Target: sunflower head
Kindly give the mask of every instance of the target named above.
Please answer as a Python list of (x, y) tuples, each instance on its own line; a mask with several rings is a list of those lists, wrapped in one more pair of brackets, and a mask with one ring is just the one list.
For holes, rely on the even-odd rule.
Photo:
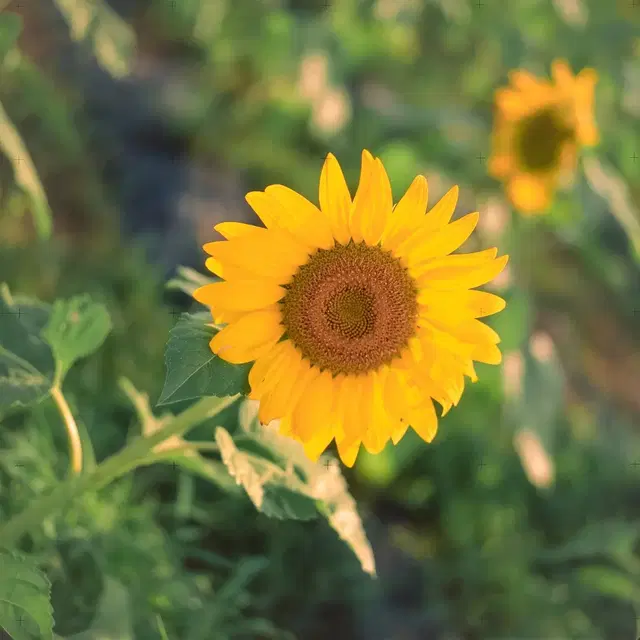
[(505, 182), (508, 196), (516, 208), (525, 214), (541, 213), (547, 208), (559, 183), (574, 173), (580, 147), (595, 145), (598, 141), (598, 133), (594, 119), (594, 92), (597, 76), (593, 69), (585, 69), (574, 77), (565, 61), (555, 61), (552, 66), (552, 80), (538, 79), (522, 69), (510, 73), (510, 86), (499, 90), (496, 94), (497, 113), (494, 127), (492, 155), (489, 162), (489, 171), (495, 177)]
[(437, 424), (434, 400), (446, 411), (459, 402), (466, 377), (476, 380), (473, 362), (500, 363), (499, 336), (477, 319), (500, 311), (506, 303), (496, 295), (475, 290), (501, 272), (507, 261), (506, 256), (498, 258), (496, 249), (450, 256), (473, 232), (479, 217), (475, 212), (451, 222), (459, 191), (454, 187), (427, 213), (427, 181), (419, 175), (399, 202), (394, 206), (388, 177), (381, 161), (364, 150), (359, 185), (353, 200), (338, 162), (330, 153), (320, 176), (319, 207), (285, 186), (272, 184), (263, 192), (251, 192), (246, 197), (266, 228), (239, 223), (223, 223), (215, 227), (226, 239), (203, 246), (210, 256), (205, 265), (223, 280), (200, 288), (193, 297), (211, 308), (215, 321), (227, 324), (209, 343), (213, 353), (232, 363), (254, 362), (249, 374), (250, 397), (260, 401), (259, 418), (263, 424), (278, 418), (281, 432), (300, 441), (311, 459), (316, 459), (335, 438), (342, 461), (351, 466), (362, 443), (370, 453), (379, 453), (390, 440), (397, 443), (410, 425), (426, 442), (434, 438)]

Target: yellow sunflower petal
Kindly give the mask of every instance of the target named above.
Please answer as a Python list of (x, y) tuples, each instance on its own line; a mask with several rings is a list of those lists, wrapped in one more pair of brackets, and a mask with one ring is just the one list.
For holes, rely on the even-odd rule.
[(435, 259), (429, 261), (415, 266), (411, 268), (410, 273), (417, 281), (420, 287), (428, 284), (428, 277), (423, 279), (423, 274), (427, 274), (432, 271), (443, 267), (468, 268), (481, 266), (489, 264), (497, 255), (497, 247), (476, 252), (450, 255)]
[(211, 311), (214, 324), (229, 324), (238, 320), (247, 312), (241, 311), (233, 311), (227, 310), (221, 311), (212, 309)]
[(250, 224), (239, 222), (229, 221), (217, 224), (214, 228), (220, 235), (227, 239), (231, 239), (248, 235), (250, 235), (262, 229)]
[(336, 400), (336, 415), (344, 433), (344, 439), (349, 440), (353, 440), (361, 436), (360, 426), (361, 422), (361, 417), (358, 409), (361, 404), (363, 392), (361, 381), (361, 377), (351, 375), (347, 376), (343, 376), (339, 384)]
[(205, 265), (208, 270), (214, 274), (226, 280), (245, 280), (253, 278), (251, 272), (232, 265), (227, 265), (223, 266), (221, 262), (213, 257), (210, 257), (205, 260)]
[(269, 352), (255, 361), (249, 372), (248, 379), (252, 394), (257, 400), (263, 394), (263, 380), (266, 378), (273, 378), (272, 369), (278, 365), (280, 359), (286, 357), (287, 353), (287, 349), (291, 348), (290, 342), (286, 340), (277, 343)]
[(359, 411), (353, 417), (354, 422), (357, 421), (358, 427), (357, 426), (358, 439), (363, 439), (366, 434), (373, 428), (373, 417), (376, 381), (375, 376), (371, 373), (358, 377), (360, 384), (360, 394)]
[(265, 188), (265, 193), (281, 205), (283, 214), (280, 224), (304, 243), (314, 247), (328, 249), (334, 246), (334, 239), (330, 222), (317, 207), (304, 197), (288, 187), (281, 185), (273, 185)]
[(393, 255), (404, 256), (410, 266), (432, 259), (446, 256), (461, 246), (469, 237), (477, 225), (479, 218), (479, 213), (475, 212), (466, 215), (436, 232), (423, 233), (419, 232), (397, 248)]
[(509, 73), (509, 78), (512, 85), (519, 91), (533, 93), (539, 92), (544, 90), (548, 87), (548, 83), (542, 81), (534, 76), (529, 72), (524, 70), (514, 70)]
[(429, 316), (443, 317), (471, 315), (476, 318), (492, 315), (505, 309), (506, 303), (504, 299), (494, 294), (482, 291), (472, 290), (467, 290), (451, 292), (435, 291), (424, 288), (418, 296), (418, 301), (420, 305), (420, 313)]
[(358, 187), (353, 202), (350, 212), (349, 221), (350, 234), (354, 242), (358, 243), (364, 241), (363, 228), (363, 220), (369, 213), (366, 206), (375, 196), (374, 190), (375, 186), (375, 161), (373, 157), (367, 150), (363, 150), (362, 155), (361, 169)]
[(403, 373), (394, 368), (390, 368), (382, 391), (384, 403), (387, 410), (390, 415), (399, 419), (403, 419), (407, 407), (406, 386), (406, 379)]
[(333, 380), (330, 372), (325, 370), (317, 375), (306, 388), (292, 416), (294, 433), (304, 442), (313, 438), (314, 434), (322, 432), (332, 433), (333, 415)]
[(595, 146), (599, 141), (599, 133), (595, 121), (595, 111), (594, 107), (595, 93), (595, 86), (598, 81), (598, 74), (594, 69), (588, 68), (583, 70), (577, 75), (575, 86), (576, 114), (576, 132), (579, 142), (586, 146)]
[(425, 442), (430, 443), (436, 435), (438, 424), (437, 416), (431, 399), (427, 399), (416, 407), (411, 409), (407, 416), (409, 424), (413, 429)]
[(515, 207), (523, 213), (531, 214), (542, 213), (549, 207), (552, 197), (552, 186), (547, 178), (531, 174), (522, 174), (511, 177), (507, 187), (507, 193), (509, 198)]
[(433, 231), (441, 229), (450, 222), (456, 207), (459, 195), (459, 187), (456, 185), (451, 188), (434, 206), (425, 216), (421, 226), (421, 230), (426, 231)]
[(248, 311), (255, 310), (272, 305), (283, 298), (286, 292), (282, 287), (259, 280), (243, 280), (241, 281), (212, 283), (203, 286), (194, 291), (193, 296), (195, 300), (216, 309), (224, 310)]
[(284, 332), (284, 328), (281, 322), (281, 313), (275, 308), (251, 312), (243, 316), (238, 320), (225, 327), (213, 337), (210, 343), (211, 350), (224, 360), (237, 364), (252, 361), (263, 355), (265, 348), (273, 348)]
[(325, 429), (314, 434), (313, 437), (305, 441), (304, 444), (305, 455), (313, 462), (317, 462), (320, 457), (330, 444), (334, 437), (333, 432), (329, 429)]
[(259, 233), (254, 233), (230, 240), (209, 243), (204, 245), (204, 249), (224, 266), (231, 265), (242, 269), (256, 275), (277, 279), (279, 283), (287, 283), (301, 264), (305, 263), (308, 256), (308, 250), (294, 240), (291, 236), (271, 230), (259, 229)]
[(360, 204), (364, 209), (361, 221), (363, 238), (367, 245), (374, 246), (378, 244), (387, 225), (393, 206), (392, 190), (388, 176), (379, 158), (375, 158), (371, 188)]
[(428, 183), (424, 176), (418, 175), (393, 210), (386, 228), (382, 236), (382, 246), (390, 251), (410, 235), (420, 224), (424, 218), (428, 199)]
[(500, 338), (498, 334), (486, 324), (474, 319), (461, 323), (451, 318), (447, 320), (439, 319), (430, 319), (431, 324), (445, 333), (464, 343), (473, 344), (481, 343), (486, 344), (496, 344), (500, 342)]
[(536, 102), (523, 99), (521, 93), (508, 88), (496, 90), (495, 101), (499, 114), (498, 122), (496, 124), (497, 128), (503, 123), (509, 123), (517, 121), (525, 117), (533, 111), (538, 106)]
[[(454, 261), (451, 266), (432, 266), (422, 272), (419, 284), (434, 290), (448, 290), (471, 289), (487, 283), (497, 276), (505, 268), (509, 257), (505, 255), (490, 261), (468, 266), (456, 266)], [(450, 256), (450, 260), (456, 257), (462, 256)]]
[(559, 87), (569, 91), (573, 90), (575, 79), (571, 71), (569, 66), (565, 60), (558, 59), (553, 61), (551, 67), (553, 79)]
[(499, 348), (494, 344), (479, 344), (474, 347), (472, 354), (473, 360), (488, 364), (496, 365), (501, 363), (502, 359), (502, 355)]
[(344, 440), (336, 442), (339, 455), (343, 463), (346, 466), (350, 468), (354, 465), (361, 445), (361, 441), (349, 442)]
[(319, 191), (319, 200), (322, 212), (326, 215), (330, 222), (334, 237), (340, 243), (344, 245), (348, 243), (351, 238), (349, 223), (349, 217), (352, 203), (350, 194), (341, 168), (337, 160), (332, 154), (328, 154), (321, 173)]
[(408, 423), (399, 423), (392, 433), (391, 435), (391, 439), (394, 445), (398, 444), (404, 436), (409, 427)]
[[(279, 382), (268, 390), (260, 401), (259, 416), (260, 421), (265, 424), (275, 419), (291, 414), (295, 409), (298, 402), (306, 387), (318, 373), (318, 370), (310, 366), (308, 362), (303, 360), (299, 358), (291, 357), (289, 363), (282, 361), (279, 368), (282, 372)], [(286, 374), (284, 370), (288, 367)]]
[(371, 421), (369, 426), (363, 437), (363, 445), (368, 452), (375, 455), (381, 452), (386, 446), (392, 434), (396, 429), (399, 420), (393, 420), (386, 409), (383, 396), (388, 371), (384, 369), (372, 374), (372, 404)]

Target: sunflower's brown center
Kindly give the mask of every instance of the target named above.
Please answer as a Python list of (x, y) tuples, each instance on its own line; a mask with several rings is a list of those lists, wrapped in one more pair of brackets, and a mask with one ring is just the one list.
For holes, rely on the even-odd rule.
[(540, 171), (554, 168), (558, 165), (564, 143), (573, 137), (573, 132), (564, 119), (561, 112), (556, 108), (549, 108), (541, 111), (525, 119), (520, 123), (516, 141), (521, 168), (527, 171)]
[(339, 245), (329, 250), (318, 250), (295, 274), (281, 305), (286, 334), (303, 356), (322, 370), (328, 370), (333, 374), (358, 374), (374, 370), (390, 362), (401, 353), (416, 329), (417, 317), (417, 289), (413, 280), (399, 260), (380, 248), (351, 242), (345, 246)]

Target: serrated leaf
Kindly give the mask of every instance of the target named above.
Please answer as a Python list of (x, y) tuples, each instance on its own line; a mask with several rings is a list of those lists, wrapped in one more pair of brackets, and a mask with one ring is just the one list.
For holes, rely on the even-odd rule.
[(328, 467), (317, 463), (314, 469), (315, 473), (310, 477), (310, 489), (312, 494), (325, 505), (322, 511), (331, 526), (342, 540), (349, 546), (359, 561), (363, 570), (374, 578), (376, 574), (374, 554), (366, 534), (353, 497), (349, 494), (346, 482), (340, 472), (337, 462), (333, 461)]
[[(317, 462), (313, 462), (307, 457), (301, 444), (293, 439), (280, 435), (277, 430), (277, 422), (265, 427), (258, 424), (257, 416), (258, 402), (247, 400), (240, 407), (239, 423), (244, 433), (261, 446), (269, 449), (270, 459), (278, 461), (284, 466), (277, 475), (278, 483), (271, 479), (265, 485), (270, 488), (275, 486), (279, 489), (302, 496), (307, 500), (312, 500), (315, 508), (326, 517), (330, 525), (344, 542), (350, 547), (360, 562), (362, 570), (375, 577), (375, 560), (354, 500), (348, 491), (347, 485), (336, 461), (324, 456)], [(273, 497), (263, 490), (263, 504), (272, 504)], [(285, 504), (295, 509), (297, 505), (290, 500)], [(261, 510), (269, 515), (263, 506)], [(282, 507), (277, 513), (284, 513)], [(304, 501), (304, 506), (312, 504)], [(231, 440), (231, 444), (235, 449), (235, 444)], [(271, 468), (277, 465), (272, 463)]]
[(24, 407), (40, 400), (48, 394), (53, 383), (55, 364), (49, 345), (38, 335), (46, 312), (43, 305), (23, 298), (20, 305), (10, 298), (6, 288), (0, 298), (0, 413), (15, 407)]
[(256, 508), (267, 516), (282, 519), (291, 519), (308, 520), (317, 517), (318, 513), (313, 499), (299, 491), (294, 490), (286, 486), (287, 481), (286, 472), (253, 455), (238, 449), (229, 433), (223, 427), (217, 427), (215, 437), (223, 462), (231, 475), (244, 489)]
[(50, 601), (50, 582), (33, 560), (14, 552), (0, 550), (0, 626), (15, 640), (51, 640), (53, 636), (53, 619)]
[(93, 302), (87, 294), (66, 300), (58, 300), (54, 303), (48, 323), (41, 335), (50, 346), (55, 357), (59, 383), (76, 361), (93, 353), (101, 346), (111, 330), (111, 321), (106, 307), (102, 304)]
[(6, 55), (14, 46), (22, 30), (22, 20), (19, 15), (12, 13), (2, 13), (0, 16), (0, 63)]
[(193, 314), (184, 314), (170, 333), (165, 353), (166, 377), (164, 386), (157, 404), (161, 405), (208, 396), (223, 397), (239, 393), (248, 394), (248, 374), (251, 364), (233, 365), (217, 357), (209, 347), (209, 343), (218, 330), (210, 325), (212, 316), (207, 311)]

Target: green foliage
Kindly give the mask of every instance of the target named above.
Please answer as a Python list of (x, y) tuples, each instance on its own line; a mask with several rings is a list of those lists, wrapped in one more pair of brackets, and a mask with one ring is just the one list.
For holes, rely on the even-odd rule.
[(326, 517), (330, 525), (355, 554), (366, 573), (375, 575), (375, 563), (371, 547), (365, 533), (353, 499), (350, 495), (336, 462), (325, 457), (314, 463), (308, 459), (302, 446), (292, 439), (282, 436), (272, 427), (261, 427), (257, 419), (255, 404), (247, 400), (241, 408), (240, 421), (242, 432), (240, 439), (248, 450), (241, 450), (236, 446), (228, 432), (220, 427), (216, 431), (215, 436), (224, 463), (230, 472), (243, 487), (256, 508), (270, 517), (306, 520), (316, 517), (319, 513)]
[(50, 602), (50, 584), (48, 579), (31, 559), (12, 551), (0, 551), (0, 628), (4, 628), (15, 640), (49, 640), (53, 638), (52, 632), (53, 620)]
[(210, 312), (199, 312), (194, 314), (184, 314), (170, 333), (165, 353), (166, 375), (165, 384), (157, 404), (163, 405), (191, 399), (207, 395), (224, 396), (248, 392), (248, 373), (251, 365), (232, 365), (213, 354), (209, 347), (209, 342), (220, 329), (213, 326)]
[(45, 239), (49, 237), (52, 231), (52, 213), (43, 187), (30, 155), (18, 131), (12, 122), (0, 101), (0, 149), (12, 165), (15, 183), (21, 187), (28, 197), (31, 203), (35, 224), (40, 237)]
[(313, 499), (302, 491), (291, 490), (286, 484), (297, 484), (293, 469), (288, 473), (259, 457), (237, 449), (229, 433), (223, 427), (217, 427), (215, 436), (223, 461), (229, 472), (243, 488), (257, 509), (268, 516), (283, 519), (289, 518), (307, 520), (316, 517), (317, 513)]
[(90, 297), (85, 295), (76, 297), (66, 301), (58, 300), (54, 303), (48, 323), (40, 335), (50, 346), (56, 362), (58, 383), (60, 383), (75, 362), (95, 352), (102, 344), (111, 330), (111, 323), (109, 315), (104, 305), (92, 302)]
[[(133, 29), (101, 0), (55, 0), (84, 61), (89, 53), (116, 80), (132, 70), (135, 47), (162, 75), (161, 89), (145, 88), (147, 99), (171, 133), (188, 137), (190, 162), (227, 168), (247, 179), (246, 190), (283, 182), (317, 201), (317, 178), (326, 151), (337, 155), (353, 188), (363, 146), (382, 156), (397, 199), (417, 172), (430, 177), (430, 204), (453, 183), (461, 184), (460, 211), (482, 209), (487, 197), (502, 203), (502, 187), (487, 176), (494, 90), (519, 66), (545, 76), (554, 57), (566, 57), (576, 70), (593, 65), (600, 75), (595, 104), (603, 141), (583, 162), (573, 187), (567, 186), (549, 216), (526, 225), (512, 219), (507, 232), (478, 229), (479, 243), (511, 254), (513, 287), (504, 291), (507, 310), (488, 320), (502, 338), (501, 349), (522, 356), (520, 392), (504, 397), (506, 368), (478, 366), (480, 380), (442, 421), (436, 440), (428, 447), (412, 433), (377, 456), (361, 454), (354, 472), (344, 472), (366, 523), (371, 545), (345, 481), (329, 456), (310, 464), (299, 445), (259, 425), (246, 403), (162, 443), (140, 461), (135, 473), (108, 484), (108, 490), (79, 492), (62, 509), (42, 517), (19, 543), (30, 550), (29, 567), (39, 566), (53, 584), (55, 629), (59, 639), (632, 638), (639, 613), (637, 345), (628, 335), (638, 334), (637, 17), (629, 2), (299, 2), (273, 3), (152, 0), (144, 17), (136, 16), (137, 44)], [(150, 438), (207, 394), (220, 396), (246, 392), (248, 371), (215, 358), (207, 345), (218, 330), (207, 313), (184, 315), (176, 324), (160, 298), (161, 274), (104, 225), (103, 158), (87, 123), (81, 88), (51, 72), (48, 59), (37, 59), (40, 47), (16, 45), (21, 19), (0, 13), (0, 273), (26, 297), (4, 291), (0, 301), (0, 528), (57, 487), (68, 472), (63, 430), (53, 402), (41, 402), (54, 382), (56, 359), (65, 370), (79, 358), (64, 380), (69, 404), (85, 441), (95, 442), (97, 467), (127, 444), (127, 430)], [(72, 314), (81, 291), (104, 301), (114, 328), (106, 341), (105, 314), (80, 305), (92, 340), (83, 346), (54, 316)], [(538, 436), (554, 474), (548, 486), (538, 485), (514, 437), (524, 429)], [(29, 225), (15, 227), (14, 212), (31, 211), (37, 232), (46, 239), (54, 208), (57, 237), (46, 245), (31, 243)], [(214, 279), (184, 267), (169, 287), (187, 294)], [(541, 360), (531, 345), (532, 331), (550, 332), (559, 352)], [(313, 55), (324, 61), (316, 91), (302, 91), (305, 70)], [(166, 73), (189, 42), (189, 66), (164, 83)], [(34, 611), (45, 610), (46, 588), (25, 616), (39, 638)], [(7, 578), (17, 573), (0, 566), (0, 603)], [(148, 397), (170, 411), (153, 414)], [(381, 579), (373, 582), (373, 546)], [(162, 389), (162, 353), (165, 350), (166, 378)], [(72, 207), (64, 187), (74, 184)], [(413, 619), (434, 625), (425, 633)], [(42, 58), (58, 55), (44, 44)], [(41, 5), (27, 2), (26, 16)]]
[(18, 15), (10, 13), (0, 14), (0, 61), (2, 61), (6, 55), (12, 48), (16, 42), (22, 29), (22, 19)]
[(69, 32), (73, 39), (87, 44), (102, 67), (115, 77), (119, 78), (129, 74), (135, 47), (135, 35), (130, 26), (123, 20), (105, 3), (88, 0), (55, 0), (56, 4), (67, 21), (69, 26)]
[(131, 618), (129, 595), (127, 589), (117, 581), (107, 577), (100, 602), (97, 608), (95, 616), (89, 628), (79, 633), (65, 637), (65, 640), (134, 640)]
[(50, 348), (36, 330), (41, 327), (43, 308), (36, 303), (29, 303), (18, 306), (12, 302), (5, 287), (0, 298), (0, 413), (16, 407), (24, 407), (43, 398), (49, 391), (53, 383), (55, 364)]
[(14, 299), (5, 284), (0, 299), (0, 383), (0, 411), (37, 402), (47, 395), (54, 385), (59, 386), (67, 373), (76, 361), (91, 354), (103, 343), (111, 328), (109, 315), (104, 306), (92, 302), (89, 296), (80, 296), (67, 301), (57, 300), (51, 308), (37, 300), (23, 297)]

